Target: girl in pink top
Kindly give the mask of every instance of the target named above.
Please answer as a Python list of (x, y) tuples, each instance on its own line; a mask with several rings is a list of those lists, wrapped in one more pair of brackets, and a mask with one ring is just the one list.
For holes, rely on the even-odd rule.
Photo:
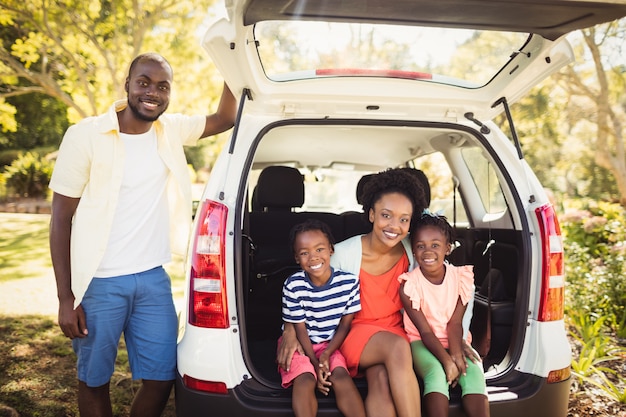
[[(427, 416), (448, 416), (449, 404), (449, 388), (460, 384), (462, 391), (462, 402), (465, 413), (470, 417), (489, 417), (489, 407), (484, 374), (481, 363), (476, 363), (464, 357), (462, 319), (474, 287), (473, 266), (455, 266), (445, 262), (445, 257), (450, 254), (453, 230), (444, 216), (431, 213), (426, 209), (420, 219), (412, 224), (411, 243), (417, 267), (412, 271), (398, 276), (401, 283), (400, 295), (404, 308), (404, 327), (410, 340), (415, 370), (424, 382), (424, 406)], [(471, 343), (471, 335), (467, 334), (467, 343)]]

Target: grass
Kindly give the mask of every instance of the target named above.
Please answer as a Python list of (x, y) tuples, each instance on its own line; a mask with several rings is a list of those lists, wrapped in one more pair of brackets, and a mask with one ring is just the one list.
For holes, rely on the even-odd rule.
[(16, 279), (29, 278), (36, 278), (49, 271), (52, 266), (49, 255), (48, 232), (49, 215), (41, 215), (10, 213), (0, 213), (0, 282)]
[[(3, 406), (14, 408), (21, 417), (67, 417), (78, 416), (76, 401), (76, 359), (69, 340), (64, 336), (56, 323), (56, 317), (32, 316), (0, 316), (0, 416), (7, 415)], [(11, 280), (42, 277), (49, 274), (52, 266), (49, 255), (48, 234), (49, 215), (0, 213), (0, 282)], [(111, 381), (111, 394), (114, 416), (127, 416), (134, 396), (140, 385), (139, 381), (132, 381), (123, 339), (120, 343), (115, 371)], [(166, 267), (172, 279), (174, 297), (180, 297), (183, 293), (183, 260), (178, 258)], [(163, 417), (175, 417), (174, 401), (172, 393)]]
[[(75, 357), (69, 341), (62, 333), (52, 318), (35, 316), (0, 316), (0, 415), (2, 415), (2, 405), (15, 409), (21, 417), (66, 417), (79, 416), (76, 401), (76, 384)], [(130, 405), (140, 383), (131, 379), (127, 357), (122, 339), (114, 373), (111, 382), (111, 395), (114, 416), (129, 416)], [(172, 393), (163, 417), (175, 417), (174, 398)]]

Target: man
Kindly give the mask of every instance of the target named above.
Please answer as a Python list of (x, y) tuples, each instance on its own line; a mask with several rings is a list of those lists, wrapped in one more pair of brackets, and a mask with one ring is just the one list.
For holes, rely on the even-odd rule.
[(78, 383), (78, 403), (81, 416), (112, 416), (109, 388), (120, 337), (124, 333), (133, 378), (143, 380), (131, 407), (131, 416), (159, 416), (166, 405), (175, 377), (177, 318), (173, 303), (169, 277), (161, 266), (171, 259), (171, 252), (184, 253), (191, 219), (191, 188), (183, 145), (195, 144), (198, 139), (225, 131), (233, 126), (236, 113), (236, 101), (225, 84), (217, 112), (208, 116), (163, 115), (168, 106), (173, 78), (172, 68), (162, 56), (153, 53), (139, 55), (131, 64), (125, 86), (128, 99), (115, 102), (107, 114), (86, 119), (70, 127), (64, 136), (50, 184), (53, 193), (50, 229), (50, 247), (59, 300), (59, 325), (66, 336), (70, 338), (77, 356)]

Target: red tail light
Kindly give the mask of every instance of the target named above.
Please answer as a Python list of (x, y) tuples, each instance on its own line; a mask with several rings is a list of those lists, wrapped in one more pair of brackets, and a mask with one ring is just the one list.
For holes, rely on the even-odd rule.
[(223, 394), (227, 394), (228, 390), (225, 383), (222, 382), (204, 381), (193, 378), (187, 375), (184, 375), (183, 380), (184, 384), (188, 387), (195, 390), (212, 393)]
[(222, 204), (208, 200), (204, 200), (198, 219), (191, 262), (190, 284), (189, 323), (196, 326), (210, 328), (227, 328), (229, 325), (227, 305), (225, 268), (225, 233), (228, 208)]
[(548, 204), (535, 210), (540, 228), (542, 245), (542, 272), (540, 302), (538, 316), (538, 321), (550, 321), (561, 320), (564, 315), (564, 287), (565, 283), (563, 246), (560, 228), (556, 215), (552, 206)]

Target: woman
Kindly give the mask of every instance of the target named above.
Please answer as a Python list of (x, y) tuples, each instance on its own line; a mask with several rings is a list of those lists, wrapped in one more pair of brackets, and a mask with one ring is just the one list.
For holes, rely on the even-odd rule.
[[(331, 260), (333, 267), (360, 274), (362, 311), (355, 314), (351, 330), (341, 348), (352, 376), (365, 374), (368, 384), (368, 393), (365, 404), (368, 416), (420, 416), (420, 395), (418, 383), (413, 370), (411, 351), (402, 323), (398, 276), (407, 271), (412, 260), (410, 244), (407, 238), (413, 213), (420, 214), (425, 206), (424, 192), (421, 186), (411, 175), (400, 169), (390, 169), (375, 175), (365, 186), (362, 198), (364, 213), (373, 226), (372, 231), (365, 235), (352, 237), (336, 245), (335, 252)], [(299, 349), (292, 326), (286, 324), (278, 360), (280, 366), (287, 366), (294, 351)]]

